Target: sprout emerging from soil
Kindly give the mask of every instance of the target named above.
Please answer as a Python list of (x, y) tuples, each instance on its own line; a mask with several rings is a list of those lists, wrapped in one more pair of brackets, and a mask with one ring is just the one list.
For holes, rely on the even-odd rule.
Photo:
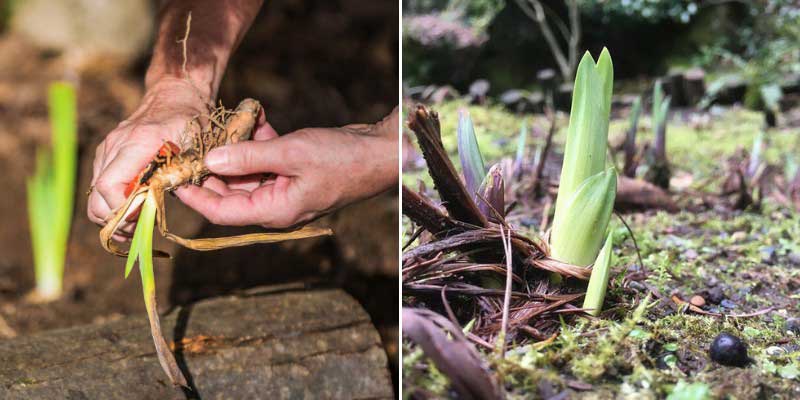
[(63, 275), (73, 208), (77, 163), (77, 112), (75, 88), (71, 84), (64, 82), (55, 82), (49, 88), (48, 102), (52, 137), (52, 151), (38, 149), (36, 157), (36, 167), (35, 174), (27, 179), (28, 209), (34, 260), (36, 285), (28, 300), (39, 302), (53, 301), (61, 297), (63, 286)]
[[(613, 66), (608, 50), (604, 48), (596, 64), (588, 51), (579, 64), (575, 84), (563, 165), (550, 240), (551, 256), (562, 262), (584, 267), (594, 264), (589, 286), (595, 289), (586, 295), (584, 308), (592, 308), (591, 313), (596, 315), (600, 310), (607, 286), (611, 241), (605, 235), (615, 200), (617, 175), (613, 168), (606, 169), (606, 155), (613, 75)], [(608, 249), (598, 258), (604, 239)]]
[(671, 100), (670, 96), (664, 96), (661, 81), (657, 80), (654, 86), (652, 104), (652, 121), (655, 137), (653, 147), (653, 155), (651, 164), (646, 177), (648, 181), (664, 189), (668, 189), (671, 173), (666, 154), (666, 139), (667, 119)]

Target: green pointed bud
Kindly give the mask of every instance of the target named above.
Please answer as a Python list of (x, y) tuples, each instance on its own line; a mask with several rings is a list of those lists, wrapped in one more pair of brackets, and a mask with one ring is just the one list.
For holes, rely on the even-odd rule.
[(554, 221), (550, 238), (551, 256), (557, 260), (579, 266), (588, 266), (594, 261), (600, 249), (606, 229), (612, 213), (616, 194), (617, 176), (616, 172), (613, 168), (609, 169), (587, 179), (569, 199), (562, 205), (570, 212), (562, 214), (561, 220)]
[(568, 211), (564, 205), (572, 196), (586, 179), (603, 171), (605, 168), (611, 95), (611, 88), (613, 84), (613, 67), (608, 50), (604, 49), (596, 65), (588, 51), (583, 57), (578, 67), (574, 88), (570, 117), (555, 212), (554, 224), (565, 218)]
[(613, 81), (613, 66), (608, 50), (604, 48), (596, 64), (588, 52), (583, 56), (576, 73), (570, 118), (550, 242), (551, 256), (560, 261), (580, 266), (586, 266), (593, 262), (600, 248), (613, 206), (616, 193), (616, 173), (613, 169), (605, 171), (609, 119)]
[(457, 131), (458, 151), (467, 190), (470, 195), (474, 197), (486, 173), (485, 165), (480, 150), (475, 133), (472, 121), (467, 110), (463, 109), (459, 111), (459, 117)]
[(610, 274), (610, 269), (613, 241), (610, 231), (603, 246), (595, 261), (582, 308), (589, 309), (588, 314), (596, 316), (600, 313), (608, 285)]
[(504, 210), (505, 206), (504, 201), (504, 183), (502, 167), (498, 164), (494, 164), (490, 169), (480, 188), (479, 192), (483, 198), (477, 198), (477, 204), (481, 213), (491, 221), (499, 223), (505, 217)]

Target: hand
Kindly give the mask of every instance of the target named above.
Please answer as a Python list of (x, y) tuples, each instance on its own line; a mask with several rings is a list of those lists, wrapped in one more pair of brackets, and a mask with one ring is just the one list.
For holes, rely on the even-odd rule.
[[(208, 97), (203, 95), (189, 83), (181, 79), (173, 78), (163, 78), (148, 89), (139, 108), (126, 120), (120, 123), (117, 128), (110, 132), (97, 149), (93, 167), (92, 190), (88, 202), (88, 216), (93, 222), (103, 225), (112, 212), (123, 204), (126, 199), (124, 192), (127, 184), (135, 178), (154, 156), (165, 140), (170, 140), (179, 145), (181, 136), (187, 123), (195, 117), (207, 115), (207, 105)], [(122, 227), (122, 232), (131, 233), (134, 224), (130, 222)]]
[[(221, 177), (210, 176), (202, 186), (185, 186), (175, 192), (183, 202), (203, 215), (212, 223), (223, 225), (262, 225), (269, 228), (288, 228), (305, 223), (349, 203), (375, 195), (397, 184), (398, 174), (398, 116), (396, 108), (391, 115), (375, 125), (350, 125), (340, 128), (308, 128), (280, 136), (263, 120), (252, 141), (233, 144), (212, 150), (205, 158), (206, 167)], [(265, 180), (265, 174), (273, 175)]]

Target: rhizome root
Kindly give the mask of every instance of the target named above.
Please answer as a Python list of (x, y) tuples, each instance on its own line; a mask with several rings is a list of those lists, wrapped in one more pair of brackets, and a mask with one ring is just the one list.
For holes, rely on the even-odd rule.
[[(154, 158), (129, 187), (128, 196), (123, 206), (114, 212), (100, 233), (101, 244), (108, 252), (120, 256), (127, 256), (128, 252), (118, 247), (113, 240), (114, 233), (119, 229), (123, 222), (135, 214), (149, 192), (154, 196), (157, 204), (156, 222), (160, 233), (168, 239), (190, 249), (205, 251), (261, 243), (270, 243), (332, 234), (331, 229), (312, 227), (302, 227), (294, 231), (257, 233), (217, 238), (185, 239), (168, 231), (164, 203), (164, 193), (172, 191), (183, 185), (190, 184), (200, 185), (210, 173), (203, 163), (205, 155), (214, 148), (250, 139), (261, 109), (260, 103), (253, 99), (244, 99), (234, 111), (219, 106), (210, 113), (208, 124), (202, 125), (198, 117), (188, 122), (180, 148), (172, 142), (166, 143)], [(155, 255), (161, 257), (168, 257), (167, 253), (156, 250)]]

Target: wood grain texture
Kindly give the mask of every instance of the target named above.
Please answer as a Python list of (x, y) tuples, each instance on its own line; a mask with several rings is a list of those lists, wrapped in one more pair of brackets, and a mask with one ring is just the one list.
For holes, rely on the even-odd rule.
[[(393, 398), (392, 385), (380, 339), (367, 314), (355, 300), (340, 290), (287, 291), (279, 288), (265, 288), (256, 294), (207, 300), (175, 310), (162, 319), (165, 336), (172, 344), (179, 364), (195, 390), (191, 397), (206, 399), (290, 399)], [(140, 316), (132, 316), (116, 321), (47, 332), (0, 342), (0, 399), (180, 399), (188, 397), (182, 390), (171, 386), (159, 366), (148, 329), (145, 312)]]

